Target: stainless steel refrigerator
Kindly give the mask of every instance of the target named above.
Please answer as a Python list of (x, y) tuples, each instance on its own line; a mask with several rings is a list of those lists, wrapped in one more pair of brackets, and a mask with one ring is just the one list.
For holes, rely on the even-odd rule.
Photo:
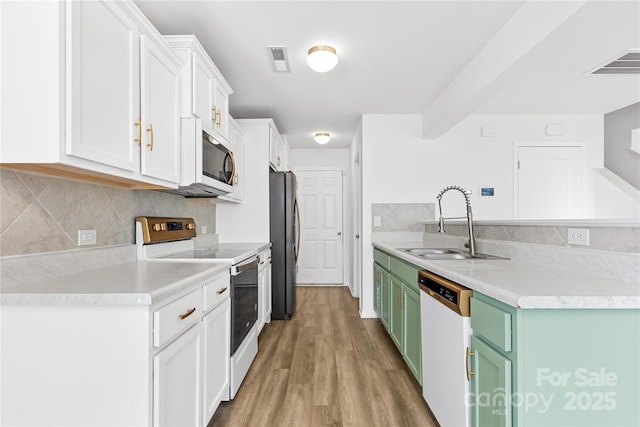
[(292, 172), (280, 172), (270, 171), (270, 238), (272, 245), (271, 249), (272, 259), (272, 319), (290, 319), (296, 309), (296, 275), (299, 244), (299, 212), (296, 197), (296, 175)]

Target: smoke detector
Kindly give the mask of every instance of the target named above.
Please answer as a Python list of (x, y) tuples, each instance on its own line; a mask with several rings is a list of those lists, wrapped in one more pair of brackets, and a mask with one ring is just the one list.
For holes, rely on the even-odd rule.
[(276, 72), (290, 72), (287, 50), (286, 46), (267, 46), (269, 53), (274, 65)]
[(629, 49), (615, 59), (607, 62), (606, 64), (599, 67), (589, 73), (597, 75), (606, 74), (627, 74), (636, 75), (640, 74), (640, 49)]

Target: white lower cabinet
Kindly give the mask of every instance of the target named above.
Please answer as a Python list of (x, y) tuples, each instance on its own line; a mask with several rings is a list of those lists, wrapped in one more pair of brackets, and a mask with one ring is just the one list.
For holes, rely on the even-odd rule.
[(83, 304), (83, 294), (78, 298), (70, 296), (67, 304), (2, 304), (0, 311), (0, 389), (0, 425), (98, 425), (121, 426), (206, 426), (222, 399), (228, 399), (230, 380), (230, 310), (229, 271), (225, 269), (198, 283), (193, 281), (191, 291), (152, 305), (105, 305)]
[(270, 322), (270, 317), (272, 309), (271, 288), (271, 251), (267, 250), (259, 254), (260, 262), (258, 272), (258, 326), (257, 330), (259, 334), (265, 324)]
[(225, 294), (222, 302), (211, 311), (204, 316), (203, 321), (205, 341), (204, 350), (204, 361), (203, 420), (202, 425), (206, 426), (222, 400), (228, 400), (230, 377), (230, 311), (231, 303), (228, 290), (229, 280), (227, 275), (225, 284), (218, 283), (216, 289), (216, 296)]
[(198, 323), (153, 357), (153, 426), (198, 426), (205, 425), (201, 420), (202, 383), (203, 325), (199, 321)]

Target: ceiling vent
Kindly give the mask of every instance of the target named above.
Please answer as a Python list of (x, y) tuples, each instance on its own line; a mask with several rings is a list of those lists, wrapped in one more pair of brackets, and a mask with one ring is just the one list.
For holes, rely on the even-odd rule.
[(622, 54), (620, 57), (594, 70), (589, 74), (623, 74), (640, 75), (640, 49), (631, 49)]
[(288, 72), (290, 71), (288, 58), (286, 46), (266, 46), (269, 51), (272, 62), (273, 61), (276, 72)]

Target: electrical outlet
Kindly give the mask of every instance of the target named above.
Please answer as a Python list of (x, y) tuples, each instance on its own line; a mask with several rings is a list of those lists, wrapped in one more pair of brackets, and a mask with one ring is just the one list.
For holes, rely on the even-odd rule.
[(201, 234), (207, 234), (208, 229), (206, 225), (205, 227), (204, 224), (201, 228)]
[(568, 228), (568, 244), (589, 246), (589, 229)]
[(95, 245), (97, 242), (97, 231), (95, 230), (78, 230), (78, 246), (87, 245)]
[(380, 227), (381, 225), (381, 217), (379, 216), (374, 216), (373, 219), (373, 226), (376, 227)]

